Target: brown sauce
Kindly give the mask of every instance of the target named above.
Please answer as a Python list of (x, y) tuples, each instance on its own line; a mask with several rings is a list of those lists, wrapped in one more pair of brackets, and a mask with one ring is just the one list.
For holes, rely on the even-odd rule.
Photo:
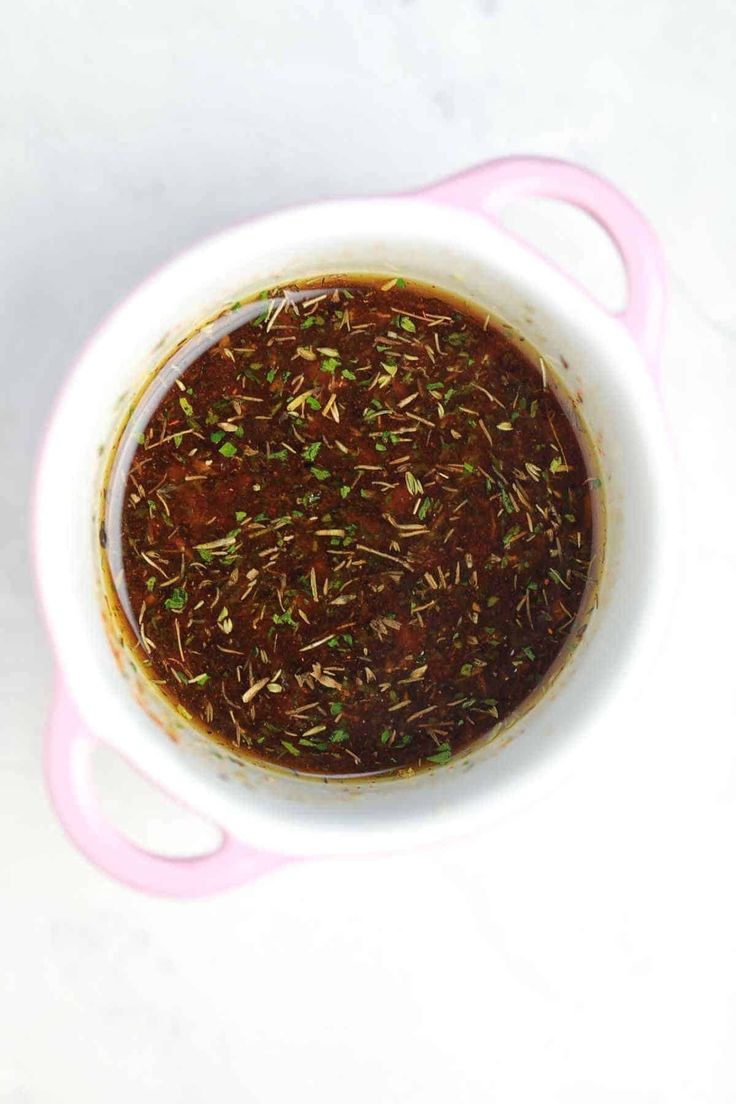
[(368, 774), (445, 763), (509, 716), (538, 688), (579, 622), (593, 555), (592, 484), (577, 435), (539, 366), (495, 323), (433, 289), (401, 280), (334, 277), (268, 292), (231, 320), (236, 327), (201, 353), (128, 423), (128, 450), (117, 520), (109, 512), (102, 535), (116, 587), (117, 614), (149, 675), (183, 715), (240, 753), (299, 771), (323, 774)]

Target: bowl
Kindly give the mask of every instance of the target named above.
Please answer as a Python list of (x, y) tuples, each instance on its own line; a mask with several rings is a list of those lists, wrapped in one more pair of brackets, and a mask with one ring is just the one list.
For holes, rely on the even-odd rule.
[[(577, 166), (537, 157), (494, 161), (413, 194), (327, 201), (283, 210), (235, 226), (197, 245), (154, 274), (117, 309), (90, 340), (66, 381), (47, 430), (37, 475), (33, 540), (38, 586), (58, 669), (55, 697), (46, 739), (46, 777), (58, 816), (76, 845), (103, 870), (141, 891), (194, 896), (237, 885), (294, 858), (386, 852), (428, 844), (443, 837), (471, 832), (527, 802), (562, 775), (582, 745), (604, 731), (605, 712), (616, 697), (630, 691), (633, 676), (645, 671), (665, 624), (674, 569), (672, 464), (655, 382), (666, 295), (660, 249), (644, 218), (611, 184)], [(98, 542), (100, 484), (112, 441), (140, 385), (181, 343), (241, 300), (265, 288), (320, 274), (359, 273), (409, 277), (466, 298), (505, 321), (537, 349), (574, 401), (595, 449), (605, 497), (606, 547), (595, 612), (577, 646), (547, 691), (497, 738), (441, 768), (391, 780), (323, 780), (244, 761), (182, 723), (175, 733), (126, 656), (111, 645), (103, 614)], [(503, 230), (496, 216), (507, 202), (529, 194), (559, 198), (586, 210), (607, 230), (622, 257), (628, 278), (628, 303), (621, 315), (610, 314), (551, 264)], [(147, 853), (118, 833), (99, 809), (90, 781), (90, 754), (102, 739), (155, 783), (223, 829), (222, 847), (210, 855), (177, 860)]]

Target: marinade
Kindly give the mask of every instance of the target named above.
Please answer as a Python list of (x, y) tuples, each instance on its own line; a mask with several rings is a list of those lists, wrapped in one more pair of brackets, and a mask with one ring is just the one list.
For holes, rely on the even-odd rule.
[(264, 292), (244, 323), (206, 349), (177, 377), (140, 428), (126, 475), (117, 534), (102, 531), (106, 546), (114, 535), (122, 567), (115, 575), (118, 614), (153, 682), (212, 737), (249, 757), (324, 776), (372, 774), (443, 764), (493, 729), (539, 687), (579, 621), (594, 556), (594, 487), (579, 436), (550, 386), (543, 359), (531, 355), (499, 323), (433, 288), (402, 279), (329, 277)]

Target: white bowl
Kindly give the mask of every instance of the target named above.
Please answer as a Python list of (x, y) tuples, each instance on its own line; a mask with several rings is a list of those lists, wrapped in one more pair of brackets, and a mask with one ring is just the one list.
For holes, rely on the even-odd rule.
[[(78, 775), (80, 759), (68, 730), (73, 702), (83, 726), (171, 793), (256, 849), (298, 856), (377, 852), (428, 843), (451, 833), (466, 833), (517, 806), (560, 774), (581, 742), (593, 740), (605, 709), (645, 661), (660, 633), (674, 569), (671, 462), (651, 370), (662, 316), (661, 265), (655, 243), (641, 217), (608, 185), (571, 165), (529, 159), (493, 163), (430, 190), (410, 196), (332, 201), (286, 210), (233, 227), (194, 247), (153, 275), (109, 318), (83, 351), (58, 400), (43, 450), (37, 481), (35, 541), (39, 586), (65, 692), (66, 736), (50, 731), (51, 786), (63, 820), (81, 847), (119, 877), (143, 886), (119, 861), (100, 853), (104, 828)], [(170, 349), (234, 301), (299, 277), (353, 271), (413, 277), (465, 296), (516, 327), (557, 368), (567, 390), (581, 399), (580, 409), (598, 453), (606, 502), (607, 543), (598, 606), (580, 643), (551, 688), (502, 740), (477, 747), (458, 762), (405, 779), (382, 783), (318, 781), (231, 759), (221, 749), (185, 733), (177, 743), (139, 705), (112, 652), (101, 616), (96, 512), (102, 460), (131, 396)], [(624, 319), (609, 314), (545, 261), (503, 231), (484, 208), (523, 191), (559, 195), (589, 208), (614, 234), (629, 269), (631, 301)]]

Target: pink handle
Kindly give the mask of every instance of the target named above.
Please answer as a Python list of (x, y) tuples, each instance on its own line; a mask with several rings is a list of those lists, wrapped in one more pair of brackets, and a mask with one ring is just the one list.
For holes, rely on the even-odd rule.
[(221, 847), (211, 854), (189, 858), (171, 858), (152, 854), (133, 844), (109, 824), (99, 807), (91, 780), (91, 756), (98, 741), (84, 725), (64, 685), (58, 679), (46, 738), (45, 771), (50, 796), (62, 825), (76, 846), (99, 868), (120, 882), (143, 892), (174, 897), (192, 897), (206, 895), (244, 884), (290, 860), (283, 856), (257, 851), (224, 833)]
[(421, 196), (471, 210), (496, 214), (509, 202), (520, 198), (534, 196), (564, 200), (584, 210), (596, 220), (607, 233), (620, 254), (628, 278), (628, 304), (618, 317), (628, 329), (639, 346), (652, 372), (656, 375), (662, 342), (666, 294), (665, 267), (660, 245), (650, 226), (625, 196), (604, 179), (576, 165), (553, 159), (534, 157), (515, 157), (491, 162), (467, 171), (422, 191)]

